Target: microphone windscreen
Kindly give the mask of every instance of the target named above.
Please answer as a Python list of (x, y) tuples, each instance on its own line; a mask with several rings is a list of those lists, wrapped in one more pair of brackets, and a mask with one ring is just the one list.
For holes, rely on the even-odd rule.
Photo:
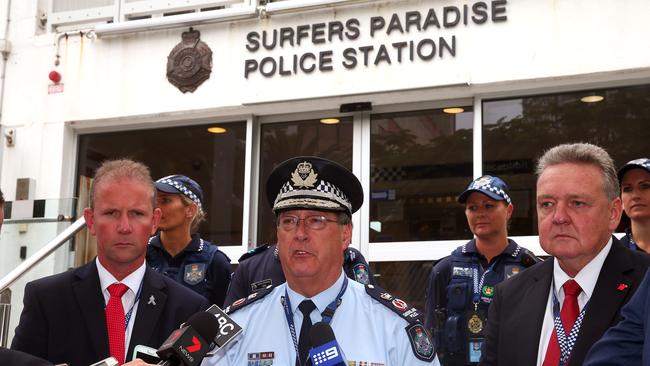
[(215, 316), (211, 314), (204, 311), (196, 313), (189, 318), (185, 324), (192, 327), (205, 341), (211, 342), (217, 335), (219, 326), (218, 321)]
[(311, 327), (310, 334), (310, 339), (314, 348), (319, 346), (335, 340), (335, 336), (333, 331), (330, 325), (324, 322), (318, 322)]

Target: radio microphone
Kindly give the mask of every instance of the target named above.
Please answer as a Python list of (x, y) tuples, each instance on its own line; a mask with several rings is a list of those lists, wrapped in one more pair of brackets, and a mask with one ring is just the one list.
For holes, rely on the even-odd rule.
[(313, 366), (347, 366), (343, 353), (337, 342), (333, 331), (330, 325), (324, 322), (318, 322), (312, 326), (310, 333), (310, 337), (313, 347), (310, 351), (310, 358)]
[(157, 365), (172, 366), (198, 366), (205, 356), (208, 351), (214, 346), (212, 341), (218, 333), (218, 321), (214, 316), (206, 312), (198, 312), (190, 317), (186, 323), (181, 328), (174, 331), (160, 347), (157, 351), (158, 356), (163, 360)]

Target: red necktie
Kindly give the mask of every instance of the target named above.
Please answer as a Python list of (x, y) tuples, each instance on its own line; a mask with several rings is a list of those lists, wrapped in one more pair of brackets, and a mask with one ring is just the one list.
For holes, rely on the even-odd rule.
[[(560, 318), (564, 327), (565, 332), (568, 336), (579, 313), (579, 307), (577, 299), (582, 290), (578, 283), (573, 280), (568, 280), (563, 286), (565, 296), (560, 313)], [(560, 349), (555, 328), (553, 328), (552, 336), (551, 336), (544, 361), (543, 366), (558, 366), (560, 359)]]
[(115, 283), (108, 287), (108, 292), (111, 294), (106, 308), (106, 317), (110, 355), (116, 358), (120, 365), (124, 363), (125, 349), (125, 314), (121, 298), (128, 288), (125, 284)]

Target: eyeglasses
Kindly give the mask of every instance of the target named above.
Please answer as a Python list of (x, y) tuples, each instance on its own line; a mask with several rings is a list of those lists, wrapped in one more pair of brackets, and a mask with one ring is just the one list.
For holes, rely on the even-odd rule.
[(324, 216), (315, 215), (311, 216), (308, 216), (302, 219), (294, 216), (283, 216), (277, 219), (277, 226), (281, 228), (286, 231), (290, 231), (296, 229), (300, 221), (304, 221), (305, 225), (310, 229), (315, 230), (321, 230), (325, 228), (327, 222), (338, 222), (337, 220), (329, 219)]

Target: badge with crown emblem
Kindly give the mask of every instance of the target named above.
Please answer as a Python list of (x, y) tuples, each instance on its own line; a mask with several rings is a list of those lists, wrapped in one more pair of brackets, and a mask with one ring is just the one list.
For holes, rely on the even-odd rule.
[(484, 176), (474, 181), (471, 188), (472, 189), (481, 188), (490, 185), (491, 181), (490, 177)]
[(298, 164), (296, 169), (291, 175), (291, 180), (294, 186), (300, 188), (312, 188), (316, 185), (318, 175), (314, 171), (312, 168), (312, 164), (306, 161), (302, 161), (304, 162)]

